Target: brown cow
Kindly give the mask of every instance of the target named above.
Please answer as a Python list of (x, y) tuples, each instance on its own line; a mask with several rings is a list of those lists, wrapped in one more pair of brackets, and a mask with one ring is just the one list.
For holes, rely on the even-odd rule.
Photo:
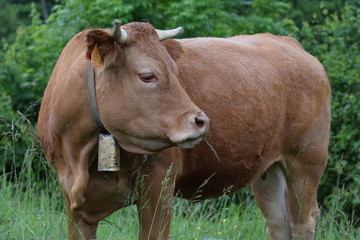
[[(82, 31), (70, 41), (61, 54), (44, 95), (38, 122), (39, 134), (49, 160), (56, 169), (66, 201), (66, 209), (70, 239), (95, 239), (98, 222), (116, 210), (133, 203), (138, 205), (140, 224), (139, 239), (168, 239), (171, 214), (171, 202), (175, 192), (188, 199), (196, 195), (197, 190), (201, 187), (201, 198), (211, 198), (221, 196), (225, 189), (235, 192), (250, 183), (257, 202), (267, 221), (267, 227), (271, 239), (313, 239), (316, 220), (319, 215), (317, 200), (317, 189), (327, 161), (331, 90), (325, 71), (317, 59), (306, 53), (298, 42), (292, 38), (263, 34), (225, 38), (200, 38), (177, 40), (159, 40), (172, 36), (160, 31), (156, 32), (149, 23), (132, 23), (122, 26), (121, 32), (96, 29)], [(106, 173), (97, 171), (97, 147), (99, 130), (90, 112), (85, 83), (85, 64), (90, 58), (96, 44), (99, 48), (101, 66), (96, 67), (96, 97), (101, 120), (105, 127), (116, 139), (121, 147), (121, 168), (119, 172)], [(205, 140), (191, 149), (180, 149), (193, 147), (208, 130), (208, 119), (206, 115), (211, 119), (211, 126)]]

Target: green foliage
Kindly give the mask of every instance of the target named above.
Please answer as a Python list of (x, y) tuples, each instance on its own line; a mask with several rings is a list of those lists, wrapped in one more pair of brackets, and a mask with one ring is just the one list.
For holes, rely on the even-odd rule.
[(298, 26), (301, 26), (305, 22), (309, 22), (313, 25), (319, 24), (323, 24), (326, 20), (326, 18), (331, 14), (333, 14), (342, 8), (344, 1), (338, 0), (322, 1), (324, 0), (291, 0), (292, 7), (292, 11), (289, 12), (289, 17), (295, 21)]
[[(4, 116), (0, 116), (0, 128), (1, 132), (0, 139), (0, 168), (7, 176), (9, 180), (16, 181), (22, 176), (25, 182), (31, 179), (42, 180), (47, 176), (48, 164), (43, 155), (37, 135), (37, 132), (32, 123), (22, 114), (18, 113), (13, 115), (8, 121)], [(47, 182), (39, 181), (38, 186), (45, 186)]]
[[(0, 45), (6, 43), (10, 43), (14, 42), (16, 33), (16, 29), (20, 26), (25, 26), (30, 24), (31, 20), (29, 17), (31, 10), (32, 1), (36, 6), (36, 8), (43, 11), (45, 6), (42, 6), (41, 1), (15, 0), (17, 1), (11, 0), (0, 0), (0, 22), (2, 23), (0, 26)], [(46, 9), (50, 9), (54, 5), (56, 0), (45, 0)], [(45, 18), (44, 16), (41, 18)]]
[[(333, 14), (325, 19), (325, 23), (321, 25), (311, 26), (305, 22), (303, 29), (303, 38), (302, 43), (307, 50), (319, 58), (326, 69), (332, 86), (332, 115), (330, 151), (330, 155), (328, 167), (323, 180), (323, 186), (320, 190), (320, 196), (325, 197), (339, 192), (334, 187), (334, 183), (340, 183), (336, 186), (343, 186), (341, 189), (347, 197), (347, 202), (345, 206), (348, 210), (353, 206), (360, 213), (360, 133), (360, 22), (360, 1), (356, 4), (346, 4), (341, 14)], [(340, 169), (341, 175), (337, 176)]]
[[(296, 29), (295, 25), (292, 20), (286, 18), (282, 18), (283, 14), (290, 8), (290, 4), (285, 3), (278, 1), (270, 1), (256, 0), (252, 2), (246, 1), (239, 1), (235, 2), (229, 1), (195, 1), (189, 0), (187, 1), (171, 2), (164, 9), (165, 16), (173, 16), (168, 19), (171, 26), (183, 25), (186, 30), (185, 37), (206, 36), (219, 36), (223, 37), (244, 34), (248, 34), (262, 32), (271, 32), (275, 34), (286, 34), (295, 33)], [(165, 28), (170, 26), (162, 26)]]
[(4, 86), (0, 86), (0, 116), (3, 116), (10, 117), (11, 114), (12, 116), (11, 105), (11, 101), (12, 103), (10, 96), (7, 95), (3, 87)]
[(66, 35), (66, 31), (61, 32), (59, 28), (50, 28), (46, 25), (42, 24), (42, 19), (33, 4), (31, 14), (32, 22), (30, 26), (26, 27), (20, 27), (17, 31), (15, 42), (12, 44), (4, 47), (6, 51), (3, 55), (4, 61), (4, 66), (0, 71), (0, 83), (4, 88), (7, 95), (11, 96), (12, 100), (12, 108), (28, 115), (32, 121), (35, 121), (38, 110), (38, 106), (34, 108), (34, 105), (38, 105), (38, 101), (44, 90), (48, 79), (59, 54), (64, 44), (65, 39), (56, 37)]
[[(1, 35), (0, 42), (1, 42), (6, 40), (10, 42), (13, 42), (15, 38), (16, 28), (21, 25), (27, 25), (31, 22), (27, 16), (30, 11), (30, 5), (28, 4), (18, 4), (10, 3), (9, 1), (5, 0), (0, 0), (0, 22), (2, 23), (0, 26), (0, 37)], [(4, 24), (4, 23), (8, 23), (9, 24)]]

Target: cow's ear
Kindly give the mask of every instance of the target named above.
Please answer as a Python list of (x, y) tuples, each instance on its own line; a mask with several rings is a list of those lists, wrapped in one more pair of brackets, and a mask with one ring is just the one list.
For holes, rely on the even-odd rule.
[(111, 35), (106, 31), (98, 29), (94, 29), (89, 31), (86, 37), (87, 47), (86, 58), (87, 58), (95, 65), (103, 65), (106, 60), (110, 58), (108, 57), (115, 54), (115, 43)]
[(182, 47), (180, 43), (177, 41), (172, 39), (169, 39), (161, 41), (162, 43), (166, 48), (171, 57), (176, 61), (181, 58), (181, 56), (184, 52)]

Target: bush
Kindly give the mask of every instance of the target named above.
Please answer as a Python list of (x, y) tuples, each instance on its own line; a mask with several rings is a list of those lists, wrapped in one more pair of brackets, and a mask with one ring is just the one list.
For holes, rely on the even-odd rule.
[(332, 86), (332, 113), (330, 151), (328, 167), (322, 182), (322, 186), (319, 194), (322, 199), (326, 197), (325, 202), (329, 202), (333, 194), (338, 194), (339, 190), (338, 185), (347, 198), (345, 205), (348, 211), (355, 210), (360, 213), (360, 132), (360, 106), (359, 102), (360, 96), (360, 7), (359, 1), (357, 4), (346, 4), (341, 14), (333, 14), (328, 17), (323, 25), (311, 26), (305, 24), (303, 28), (303, 40), (302, 42), (307, 50), (319, 58), (326, 69)]

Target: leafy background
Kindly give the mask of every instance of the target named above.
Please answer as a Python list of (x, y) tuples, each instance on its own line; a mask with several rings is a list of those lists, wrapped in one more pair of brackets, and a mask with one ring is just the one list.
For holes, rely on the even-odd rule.
[[(130, 0), (66, 0), (20, 1), (0, 0), (0, 131), (0, 169), (13, 180), (17, 172), (22, 171), (24, 156), (29, 153), (26, 149), (32, 140), (20, 133), (28, 130), (12, 123), (25, 117), (35, 126), (41, 98), (52, 70), (63, 47), (74, 34), (85, 28), (110, 28), (115, 17), (125, 23), (133, 21), (147, 20), (159, 29), (168, 29), (182, 25), (185, 30), (181, 37), (214, 36), (221, 37), (262, 32), (292, 36), (299, 40), (307, 51), (317, 57), (324, 65), (330, 78), (333, 92), (332, 109), (332, 119), (329, 162), (319, 189), (320, 204), (325, 208), (329, 208), (334, 198), (339, 195), (345, 196), (343, 202), (344, 212), (360, 216), (360, 51), (360, 0), (301, 1), (249, 0), (228, 1), (208, 0)], [(37, 174), (42, 175), (46, 167), (39, 161), (31, 162), (38, 170)], [(9, 146), (15, 147), (9, 159)], [(45, 177), (40, 179), (45, 182)]]

